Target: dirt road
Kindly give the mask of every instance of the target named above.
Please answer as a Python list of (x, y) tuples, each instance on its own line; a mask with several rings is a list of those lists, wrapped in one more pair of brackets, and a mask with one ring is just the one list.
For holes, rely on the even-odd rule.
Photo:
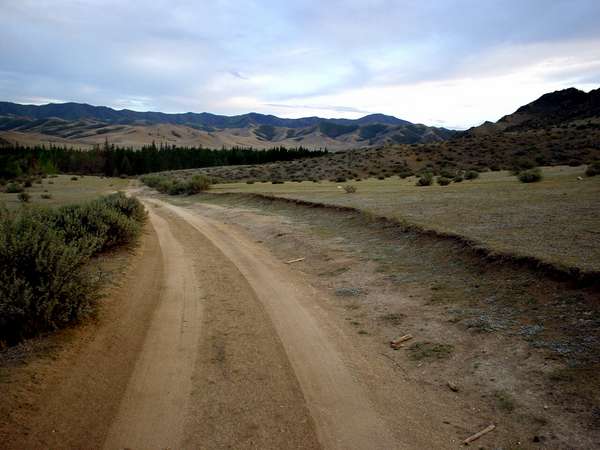
[[(417, 405), (418, 395), (406, 396), (407, 405), (394, 400), (386, 410), (372, 393), (371, 385), (379, 376), (376, 362), (352, 358), (352, 345), (319, 305), (319, 293), (290, 267), (234, 227), (154, 198), (142, 198), (148, 209), (151, 227), (142, 255), (138, 255), (130, 274), (94, 336), (57, 362), (56, 375), (23, 428), (5, 448), (239, 448), (286, 449), (290, 448), (365, 449), (450, 448), (448, 436), (430, 431), (426, 415)], [(397, 421), (390, 421), (389, 410), (398, 409), (397, 417), (410, 416), (399, 429)]]

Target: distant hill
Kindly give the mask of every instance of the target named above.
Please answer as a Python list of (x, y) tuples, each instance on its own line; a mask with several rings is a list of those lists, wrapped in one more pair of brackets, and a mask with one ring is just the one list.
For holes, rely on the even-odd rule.
[(287, 146), (326, 147), (333, 150), (401, 143), (426, 143), (444, 141), (457, 133), (443, 128), (429, 127), (382, 114), (371, 114), (358, 119), (327, 119), (316, 117), (290, 119), (256, 113), (233, 116), (226, 116), (207, 113), (193, 113), (171, 114), (156, 112), (140, 112), (128, 110), (116, 110), (107, 107), (76, 103), (50, 104), (39, 106), (0, 102), (0, 136), (4, 141), (28, 144), (39, 143), (52, 143), (79, 146), (92, 146), (108, 141), (119, 145), (136, 147), (152, 142), (179, 145), (214, 147), (241, 145), (259, 147)]
[(474, 134), (485, 134), (499, 132), (508, 132), (523, 131), (571, 125), (579, 126), (586, 126), (588, 122), (592, 125), (600, 123), (600, 88), (586, 93), (575, 88), (570, 88), (542, 95), (539, 99), (517, 109), (514, 113), (504, 116), (497, 123), (487, 122), (478, 127), (471, 128), (467, 133)]

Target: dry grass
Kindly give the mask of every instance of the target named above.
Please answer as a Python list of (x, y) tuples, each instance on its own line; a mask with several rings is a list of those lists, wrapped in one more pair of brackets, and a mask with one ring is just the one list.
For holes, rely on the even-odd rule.
[(255, 193), (356, 208), (372, 214), (389, 217), (441, 232), (463, 236), (497, 252), (533, 257), (555, 265), (578, 268), (585, 271), (600, 271), (600, 178), (583, 178), (584, 167), (562, 167), (544, 168), (544, 181), (532, 184), (523, 184), (507, 172), (485, 172), (477, 180), (454, 183), (449, 186), (416, 187), (414, 177), (403, 180), (397, 178), (383, 180), (373, 179), (349, 183), (358, 186), (356, 194), (348, 195), (333, 182), (313, 183), (309, 182), (276, 184), (264, 183), (247, 184), (243, 183), (221, 184), (213, 186), (213, 192)]
[[(45, 206), (59, 206), (89, 201), (112, 192), (122, 190), (128, 186), (130, 180), (117, 178), (108, 178), (92, 176), (78, 176), (76, 181), (69, 175), (59, 175), (53, 178), (48, 178), (42, 179), (42, 183), (33, 183), (31, 188), (26, 188), (26, 192), (30, 194), (31, 198), (30, 204)], [(15, 208), (20, 207), (21, 203), (18, 198), (18, 194), (8, 194), (0, 191), (0, 204), (4, 204), (9, 208)]]

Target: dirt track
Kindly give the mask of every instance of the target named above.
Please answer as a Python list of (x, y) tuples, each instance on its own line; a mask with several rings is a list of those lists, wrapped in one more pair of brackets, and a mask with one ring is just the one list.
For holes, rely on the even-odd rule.
[[(453, 448), (451, 436), (432, 427), (427, 407), (419, 405), (421, 396), (407, 387), (395, 393), (385, 389), (390, 376), (376, 359), (368, 361), (353, 354), (353, 345), (319, 305), (320, 294), (294, 270), (236, 228), (156, 199), (145, 198), (152, 228), (128, 276), (94, 336), (60, 359), (53, 368), (56, 375), (32, 415), (23, 419), (25, 432), (16, 432), (6, 448), (283, 448), (389, 449), (394, 448)], [(379, 396), (372, 394), (377, 385), (382, 386)]]

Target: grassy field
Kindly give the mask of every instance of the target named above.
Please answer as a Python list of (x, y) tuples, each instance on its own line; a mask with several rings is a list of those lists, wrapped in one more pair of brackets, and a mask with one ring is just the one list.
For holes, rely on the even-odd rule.
[(414, 176), (403, 180), (396, 177), (383, 180), (373, 179), (343, 183), (356, 186), (357, 192), (348, 194), (341, 188), (342, 184), (329, 182), (287, 182), (283, 184), (259, 183), (250, 184), (242, 183), (218, 184), (211, 188), (212, 192), (256, 193), (357, 208), (370, 213), (407, 221), (425, 228), (464, 236), (496, 251), (525, 256), (532, 256), (549, 263), (591, 271), (600, 271), (600, 177), (584, 177), (585, 167), (558, 166), (543, 169), (544, 179), (540, 183), (523, 184), (506, 171), (482, 173), (479, 179), (445, 186), (416, 187)]
[[(26, 188), (26, 192), (31, 196), (30, 204), (52, 206), (59, 206), (69, 204), (79, 203), (94, 199), (106, 194), (126, 188), (130, 180), (117, 178), (105, 178), (93, 176), (77, 177), (75, 181), (71, 175), (59, 175), (53, 178), (40, 179), (41, 183), (33, 183), (31, 187)], [(15, 208), (23, 204), (19, 199), (17, 194), (11, 194), (0, 192), (0, 205), (4, 204), (7, 208)], [(48, 196), (51, 198), (43, 198), (42, 195)]]

